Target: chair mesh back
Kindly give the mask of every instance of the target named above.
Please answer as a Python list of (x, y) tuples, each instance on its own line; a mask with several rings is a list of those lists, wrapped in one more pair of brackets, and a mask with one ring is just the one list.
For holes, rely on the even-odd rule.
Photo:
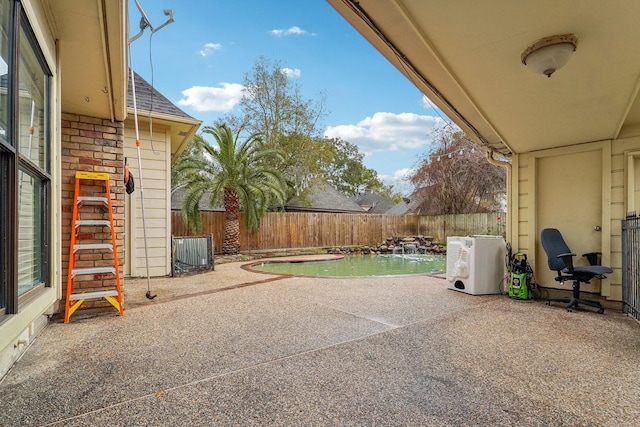
[(547, 255), (549, 268), (554, 271), (560, 271), (566, 267), (562, 259), (556, 257), (559, 256), (557, 255), (571, 252), (564, 240), (559, 230), (552, 228), (542, 229), (541, 236), (541, 243)]

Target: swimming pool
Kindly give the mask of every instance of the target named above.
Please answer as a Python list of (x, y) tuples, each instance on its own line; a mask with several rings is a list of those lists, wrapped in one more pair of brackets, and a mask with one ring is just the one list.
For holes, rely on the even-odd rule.
[(437, 273), (445, 270), (446, 262), (446, 255), (419, 255), (351, 255), (336, 259), (316, 261), (287, 262), (271, 261), (260, 263), (252, 264), (251, 268), (258, 271), (271, 273), (307, 276), (333, 277), (380, 276)]

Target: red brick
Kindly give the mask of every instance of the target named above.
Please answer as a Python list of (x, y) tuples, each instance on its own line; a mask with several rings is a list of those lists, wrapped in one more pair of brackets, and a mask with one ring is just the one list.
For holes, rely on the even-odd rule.
[(102, 163), (103, 162), (99, 159), (87, 158), (81, 158), (80, 160), (79, 158), (79, 163), (84, 164), (97, 165), (101, 165)]
[(106, 126), (96, 125), (95, 128), (96, 131), (113, 134), (116, 134), (117, 132), (117, 128), (113, 126)]
[(72, 143), (73, 142), (84, 143), (93, 144), (95, 140), (92, 138), (85, 137), (72, 135), (70, 139)]
[(83, 136), (93, 138), (101, 138), (102, 136), (102, 132), (97, 132), (93, 130), (80, 130), (80, 136)]

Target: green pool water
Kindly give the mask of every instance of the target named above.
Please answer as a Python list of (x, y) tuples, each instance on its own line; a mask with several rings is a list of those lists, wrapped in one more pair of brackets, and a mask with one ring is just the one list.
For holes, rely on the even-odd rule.
[(254, 269), (266, 272), (297, 275), (338, 277), (351, 276), (381, 276), (431, 273), (445, 270), (446, 262), (446, 256), (442, 255), (351, 255), (340, 259), (320, 261), (288, 262), (269, 262), (253, 265)]

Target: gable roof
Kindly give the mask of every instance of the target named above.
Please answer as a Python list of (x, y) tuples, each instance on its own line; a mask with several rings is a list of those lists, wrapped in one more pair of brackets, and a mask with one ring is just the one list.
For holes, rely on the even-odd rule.
[[(138, 119), (141, 121), (149, 121), (152, 119), (154, 124), (158, 123), (169, 127), (171, 136), (171, 145), (172, 163), (175, 163), (184, 149), (196, 133), (202, 122), (192, 117), (176, 106), (138, 74), (134, 72), (136, 99), (136, 107), (138, 111)], [(133, 106), (133, 86), (130, 78), (128, 89), (128, 93), (127, 102), (128, 106), (127, 110), (129, 114), (128, 120), (132, 120), (134, 111)]]
[[(181, 211), (185, 193), (187, 188), (180, 188), (171, 192), (171, 210)], [(211, 207), (209, 204), (210, 197), (210, 193), (205, 193), (201, 199), (199, 205), (200, 211), (225, 211), (224, 207), (222, 206)]]
[(311, 188), (311, 190), (306, 197), (307, 202), (295, 197), (285, 204), (285, 211), (310, 211), (323, 212), (346, 213), (366, 213), (360, 206), (327, 184), (317, 184)]
[(383, 213), (395, 205), (392, 201), (368, 190), (361, 194), (355, 195), (350, 198), (353, 201), (366, 211), (370, 213)]
[[(158, 91), (144, 79), (134, 71), (136, 98), (136, 106), (139, 110), (143, 110), (149, 112), (156, 112), (172, 116), (193, 119), (193, 118), (174, 104)], [(133, 108), (133, 86), (130, 78), (128, 87), (127, 106)]]
[[(361, 207), (340, 193), (328, 184), (321, 184), (313, 187), (304, 200), (296, 198), (292, 198), (289, 202), (285, 204), (285, 211), (308, 212), (308, 211), (321, 212), (346, 213), (366, 213)], [(186, 190), (184, 187), (171, 192), (171, 209), (181, 211)], [(206, 193), (199, 204), (200, 211), (225, 211), (223, 206), (210, 207), (209, 203), (210, 197)]]
[(384, 198), (380, 198), (382, 199), (380, 200), (373, 205), (368, 211), (370, 213), (385, 213), (394, 206), (394, 202), (390, 200)]
[(412, 209), (410, 209), (409, 205), (404, 201), (400, 201), (392, 207), (385, 212), (383, 213), (387, 214), (391, 214), (398, 215), (413, 213)]

